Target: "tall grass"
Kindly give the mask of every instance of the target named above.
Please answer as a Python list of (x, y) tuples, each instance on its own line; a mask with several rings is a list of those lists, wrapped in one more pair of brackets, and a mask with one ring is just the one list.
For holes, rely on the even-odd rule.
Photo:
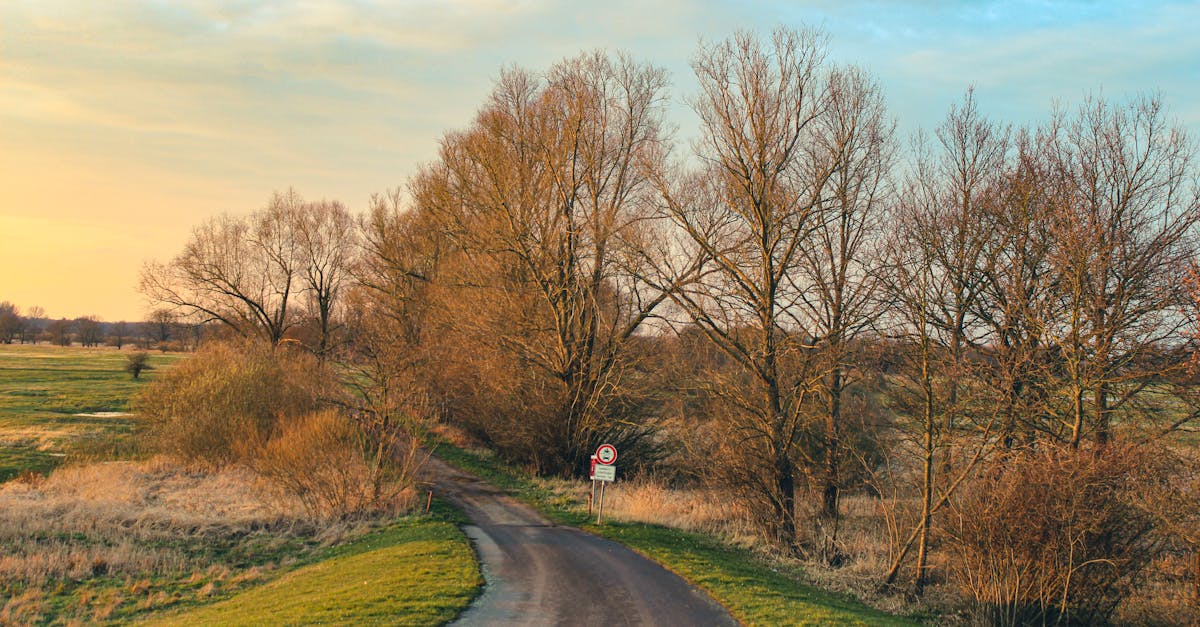
[(46, 478), (0, 484), (0, 611), (12, 621), (25, 622), (48, 610), (58, 619), (100, 620), (178, 603), (205, 599), (216, 590), (234, 590), (314, 549), (334, 543), (370, 528), (367, 522), (316, 525), (307, 518), (298, 502), (264, 501), (256, 478), (247, 471), (232, 468), (210, 473), (191, 472), (162, 458), (144, 462), (120, 462), (61, 468)]

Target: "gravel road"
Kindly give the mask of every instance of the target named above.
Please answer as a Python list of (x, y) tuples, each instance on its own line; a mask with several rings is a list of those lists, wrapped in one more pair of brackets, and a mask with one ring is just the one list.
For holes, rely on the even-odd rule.
[(727, 611), (701, 591), (674, 574), (620, 544), (568, 527), (555, 525), (524, 504), (518, 502), (478, 478), (451, 467), (436, 459), (430, 459), (425, 469), (436, 493), (463, 509), (474, 524), (463, 527), (477, 549), (486, 583), (484, 593), (461, 615), (454, 625), (576, 625), (580, 626), (655, 625), (737, 625)]

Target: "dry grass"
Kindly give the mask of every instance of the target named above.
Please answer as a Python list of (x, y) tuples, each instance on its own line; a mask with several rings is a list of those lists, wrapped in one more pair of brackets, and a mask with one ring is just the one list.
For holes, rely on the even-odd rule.
[(669, 489), (659, 481), (642, 479), (636, 481), (615, 483), (605, 488), (605, 516), (616, 520), (651, 523), (692, 532), (713, 534), (739, 546), (756, 547), (759, 541), (749, 514), (739, 502), (714, 490), (696, 489)]
[(33, 622), (46, 611), (47, 597), (54, 603), (53, 614), (58, 618), (88, 621), (113, 620), (122, 612), (151, 609), (248, 585), (299, 550), (332, 544), (367, 529), (369, 521), (311, 524), (297, 501), (264, 500), (258, 478), (248, 471), (234, 468), (208, 473), (191, 471), (163, 459), (140, 462), (114, 462), (62, 468), (46, 477), (0, 484), (0, 624)]

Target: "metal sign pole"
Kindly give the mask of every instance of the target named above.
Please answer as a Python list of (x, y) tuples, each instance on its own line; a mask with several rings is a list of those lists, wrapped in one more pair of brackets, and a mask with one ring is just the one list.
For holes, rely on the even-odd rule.
[(597, 511), (597, 525), (602, 524), (602, 515), (606, 482), (607, 481), (601, 481), (599, 501)]

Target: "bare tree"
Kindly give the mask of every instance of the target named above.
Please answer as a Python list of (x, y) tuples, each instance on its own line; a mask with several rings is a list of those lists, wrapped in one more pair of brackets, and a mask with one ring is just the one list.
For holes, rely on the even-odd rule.
[(357, 243), (357, 234), (353, 218), (342, 204), (335, 201), (321, 201), (302, 204), (291, 213), (291, 229), (294, 235), (300, 270), (300, 286), (306, 309), (318, 326), (318, 341), (312, 352), (323, 358), (331, 347), (332, 338), (337, 329), (335, 320), (336, 306), (347, 285)]
[(61, 346), (70, 346), (74, 337), (72, 336), (74, 325), (72, 321), (64, 319), (57, 319), (49, 322), (47, 326), (47, 333), (52, 343)]
[[(990, 413), (981, 408), (972, 415), (970, 399), (963, 394), (975, 369), (967, 358), (967, 350), (981, 343), (986, 330), (976, 318), (990, 262), (986, 254), (990, 236), (986, 194), (1000, 181), (1008, 152), (1008, 133), (980, 116), (970, 90), (960, 106), (952, 107), (945, 122), (935, 131), (936, 145), (931, 149), (924, 136), (918, 135), (910, 171), (890, 217), (894, 228), (889, 251), (887, 302), (896, 305), (888, 319), (889, 334), (901, 341), (905, 357), (891, 394), (901, 427), (913, 437), (921, 468), (919, 487), (921, 510), (917, 523), (899, 550), (884, 579), (893, 582), (915, 542), (917, 547), (915, 587), (920, 591), (926, 580), (933, 518), (981, 455), (991, 433)], [(972, 438), (977, 448), (965, 464), (955, 464), (950, 452), (970, 445)], [(940, 468), (936, 461), (938, 451), (945, 451)], [(954, 436), (960, 431), (971, 437), (960, 440)]]
[[(818, 119), (820, 129), (810, 150), (821, 153), (814, 161), (830, 160), (839, 163), (822, 192), (823, 201), (806, 245), (800, 247), (801, 260), (795, 276), (784, 277), (799, 283), (794, 286), (805, 323), (820, 350), (826, 373), (821, 392), (825, 402), (822, 495), (821, 511), (826, 519), (837, 520), (842, 450), (842, 401), (845, 388), (853, 382), (856, 369), (851, 347), (862, 331), (870, 326), (880, 313), (877, 270), (882, 264), (879, 236), (888, 190), (887, 182), (894, 150), (892, 139), (893, 124), (887, 119), (882, 93), (872, 79), (856, 67), (833, 72), (829, 79), (827, 112)], [(836, 523), (827, 543), (836, 544)]]
[(164, 345), (172, 339), (177, 322), (176, 315), (167, 309), (155, 309), (150, 314), (144, 324), (147, 335), (154, 345)]
[(118, 350), (121, 350), (129, 334), (129, 327), (127, 323), (123, 321), (119, 321), (111, 325), (108, 342)]
[(702, 48), (692, 63), (702, 89), (692, 105), (702, 121), (702, 136), (696, 147), (703, 170), (681, 180), (658, 179), (665, 212), (681, 229), (694, 256), (707, 264), (705, 278), (671, 294), (674, 300), (709, 338), (739, 366), (743, 383), (714, 390), (729, 402), (739, 448), (749, 461), (742, 484), (773, 539), (793, 552), (797, 551), (795, 498), (797, 438), (802, 428), (802, 410), (818, 376), (811, 355), (811, 340), (797, 316), (800, 297), (795, 277), (805, 261), (802, 251), (821, 219), (823, 196), (840, 165), (839, 155), (819, 148), (823, 118), (831, 111), (830, 86), (824, 71), (825, 37), (815, 32), (779, 29), (765, 46), (748, 32)]
[(1171, 127), (1159, 99), (1141, 98), (1121, 107), (1095, 98), (1086, 102), (1060, 135), (1055, 156), (1058, 172), (1067, 187), (1068, 206), (1055, 227), (1058, 246), (1053, 257), (1064, 280), (1064, 309), (1071, 314), (1056, 330), (1057, 341), (1070, 368), (1073, 404), (1070, 443), (1077, 447), (1088, 430), (1101, 446), (1110, 440), (1114, 412), (1130, 407), (1130, 401), (1146, 388), (1151, 370), (1161, 367), (1148, 356), (1179, 335), (1187, 317), (1180, 315), (1185, 300), (1186, 273), (1195, 257), (1196, 227), (1200, 217), (1200, 194), (1194, 180), (1194, 146), (1180, 129)]
[[(628, 263), (639, 258), (634, 246), (652, 212), (642, 162), (661, 153), (663, 72), (625, 58), (592, 53), (562, 62), (541, 77), (518, 70), (506, 70), (470, 129), (446, 136), (440, 160), (417, 182), (420, 209), (430, 212), (464, 259), (455, 280), (476, 304), (455, 326), (545, 379), (554, 418), (546, 425), (545, 443), (533, 463), (544, 471), (579, 472), (597, 438), (606, 432), (615, 437), (638, 421), (616, 419), (630, 355), (627, 349), (632, 336), (665, 298), (664, 292), (628, 270)], [(481, 315), (483, 303), (498, 317)]]
[(25, 323), (22, 333), (21, 342), (36, 344), (45, 324), (45, 309), (39, 306), (34, 306), (29, 308), (25, 317)]
[(296, 241), (292, 227), (292, 218), (302, 207), (303, 201), (293, 190), (283, 194), (274, 194), (266, 207), (248, 217), (224, 215), (210, 219), (195, 228), (183, 252), (167, 264), (152, 262), (144, 265), (139, 288), (153, 303), (195, 319), (199, 323), (220, 322), (244, 337), (260, 337), (276, 345), (294, 324), (291, 306), (300, 270), (296, 252)]
[(1052, 124), (1033, 133), (1023, 130), (1016, 134), (1014, 162), (1004, 165), (1000, 175), (977, 201), (983, 207), (987, 237), (984, 254), (987, 261), (980, 270), (982, 287), (973, 314), (986, 334), (986, 342), (977, 348), (992, 364), (979, 382), (993, 390), (1001, 410), (1005, 448), (1011, 448), (1019, 441), (1029, 444), (1041, 433), (1059, 434), (1062, 423), (1056, 419), (1054, 406), (1058, 388), (1058, 354), (1048, 333), (1062, 313), (1059, 289), (1062, 284), (1050, 258), (1056, 245), (1053, 226), (1062, 210), (1062, 186), (1047, 156), (1051, 154), (1057, 128)]
[(91, 347), (98, 346), (103, 340), (102, 324), (97, 316), (86, 316), (78, 318), (74, 321), (74, 326), (79, 343), (85, 347)]
[(24, 320), (20, 315), (18, 306), (6, 301), (0, 302), (0, 342), (6, 344), (10, 344), (21, 336)]

